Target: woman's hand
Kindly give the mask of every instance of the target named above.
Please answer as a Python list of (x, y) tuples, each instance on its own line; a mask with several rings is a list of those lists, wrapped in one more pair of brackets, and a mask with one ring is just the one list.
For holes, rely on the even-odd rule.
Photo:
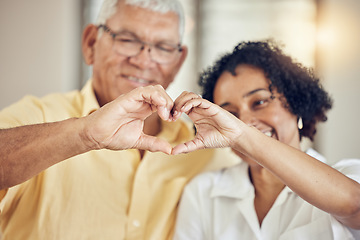
[(199, 149), (206, 148), (217, 148), (230, 147), (236, 138), (240, 136), (242, 132), (242, 128), (245, 124), (230, 113), (217, 105), (203, 99), (198, 94), (187, 92), (183, 92), (175, 101), (173, 112), (174, 118), (178, 118), (182, 113), (186, 113), (193, 122), (197, 131), (194, 139), (190, 141), (180, 144), (173, 148), (172, 155), (189, 152)]

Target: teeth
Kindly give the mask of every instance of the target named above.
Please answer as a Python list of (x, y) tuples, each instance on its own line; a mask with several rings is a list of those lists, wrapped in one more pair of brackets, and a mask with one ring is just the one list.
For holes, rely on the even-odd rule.
[(133, 81), (144, 84), (148, 84), (150, 82), (144, 79), (137, 78), (132, 76), (127, 77), (132, 81)]
[(265, 132), (264, 134), (267, 136), (271, 137), (272, 136), (272, 132)]

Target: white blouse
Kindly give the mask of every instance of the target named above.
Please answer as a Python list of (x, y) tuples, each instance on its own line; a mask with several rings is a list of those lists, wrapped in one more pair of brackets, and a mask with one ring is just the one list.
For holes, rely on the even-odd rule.
[[(179, 240), (230, 240), (235, 239), (256, 240), (307, 240), (311, 239), (318, 240), (335, 240), (360, 239), (360, 230), (353, 230), (343, 225), (330, 215), (306, 202), (286, 186), (279, 195), (263, 221), (260, 228), (253, 202), (255, 195), (253, 186), (249, 179), (247, 163), (242, 162), (235, 166), (218, 171), (205, 173), (196, 177), (185, 188), (179, 208), (174, 239)], [(337, 163), (334, 168), (360, 183), (360, 160), (354, 159), (347, 159)], [(312, 149), (306, 153), (319, 159), (323, 157)]]

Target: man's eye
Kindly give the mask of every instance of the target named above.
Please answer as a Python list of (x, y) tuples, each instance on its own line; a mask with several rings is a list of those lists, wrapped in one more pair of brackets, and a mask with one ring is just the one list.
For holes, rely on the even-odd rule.
[(170, 53), (175, 51), (176, 49), (175, 47), (167, 44), (158, 44), (157, 43), (156, 48), (161, 51)]
[(125, 37), (119, 37), (115, 38), (116, 41), (124, 43), (135, 43), (139, 42), (137, 39)]

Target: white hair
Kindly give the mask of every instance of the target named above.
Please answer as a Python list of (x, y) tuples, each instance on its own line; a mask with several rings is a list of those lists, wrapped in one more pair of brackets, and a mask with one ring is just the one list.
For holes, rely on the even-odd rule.
[(177, 13), (179, 20), (179, 30), (180, 42), (182, 39), (184, 34), (185, 22), (185, 17), (183, 9), (181, 3), (177, 0), (104, 0), (97, 19), (96, 25), (105, 24), (107, 19), (108, 19), (116, 13), (117, 9), (118, 2), (125, 1), (125, 4), (137, 6), (157, 12), (166, 13), (171, 11)]

